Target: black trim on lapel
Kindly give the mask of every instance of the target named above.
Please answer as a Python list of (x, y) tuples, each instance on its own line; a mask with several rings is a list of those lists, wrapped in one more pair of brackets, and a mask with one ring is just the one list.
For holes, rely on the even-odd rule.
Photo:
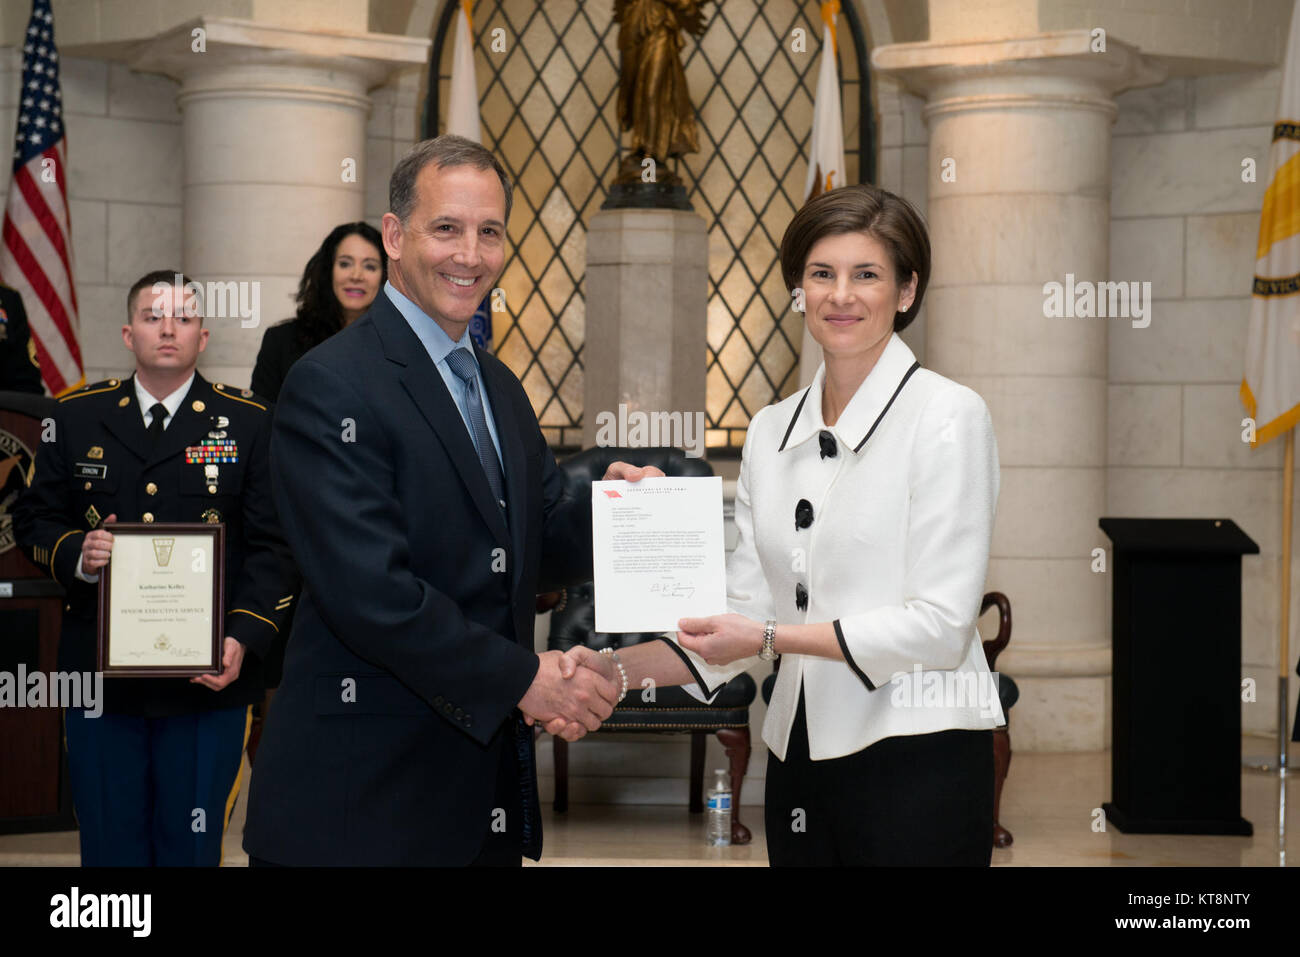
[(885, 416), (901, 391), (911, 377), (920, 367), (919, 361), (915, 361), (909, 368), (883, 409), (864, 437), (853, 450), (856, 453), (860, 451), (869, 439)]
[(368, 314), (380, 339), (386, 358), (405, 368), (398, 378), (421, 414), (435, 432), (479, 511), (499, 544), (510, 547), (510, 531), (492, 494), (468, 429), (436, 366), (430, 358), (423, 344), (382, 288)]
[(777, 451), (783, 451), (811, 390), (811, 386), (808, 386), (796, 407), (780, 445)]
[(509, 370), (496, 358), (486, 354), (475, 345), (474, 350), (481, 371), (501, 448), (507, 496), (507, 516), (512, 545), (509, 560), (513, 593), (521, 578), (527, 505), (527, 475), (524, 446), (515, 418), (510, 394)]
[(103, 415), (102, 421), (106, 428), (127, 448), (143, 461), (148, 457), (149, 445), (148, 434), (145, 428), (135, 389), (135, 376), (133, 375), (126, 380), (125, 396), (130, 400), (124, 405), (116, 404)]

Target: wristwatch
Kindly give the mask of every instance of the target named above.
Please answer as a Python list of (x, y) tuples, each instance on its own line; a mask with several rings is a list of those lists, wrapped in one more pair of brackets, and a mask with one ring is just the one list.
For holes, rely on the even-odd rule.
[(776, 621), (769, 619), (765, 624), (761, 648), (758, 656), (761, 660), (768, 661), (773, 660), (778, 657), (774, 649)]

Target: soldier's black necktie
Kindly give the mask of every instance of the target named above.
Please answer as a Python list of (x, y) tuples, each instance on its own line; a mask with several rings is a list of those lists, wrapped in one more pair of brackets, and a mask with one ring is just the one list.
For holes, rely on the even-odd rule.
[(167, 415), (167, 408), (161, 403), (155, 403), (149, 410), (152, 417), (148, 431), (149, 445), (151, 449), (156, 446), (164, 431), (164, 421)]
[(485, 473), (494, 499), (502, 510), (506, 507), (502, 472), (487, 424), (483, 406), (479, 392), (477, 377), (477, 364), (468, 350), (462, 347), (454, 350), (446, 357), (448, 365), (455, 375), (464, 382), (466, 389), (466, 403), (471, 435), (481, 464)]

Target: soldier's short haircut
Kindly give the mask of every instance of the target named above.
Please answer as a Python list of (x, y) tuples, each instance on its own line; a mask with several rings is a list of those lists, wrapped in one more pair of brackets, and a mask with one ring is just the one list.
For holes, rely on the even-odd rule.
[[(178, 270), (169, 270), (164, 269), (152, 271), (139, 278), (130, 288), (127, 299), (127, 313), (128, 323), (132, 321), (135, 315), (137, 294), (146, 289), (153, 290), (155, 286), (161, 285), (186, 287), (190, 284), (190, 279)], [(201, 325), (203, 317), (201, 313), (198, 317)]]

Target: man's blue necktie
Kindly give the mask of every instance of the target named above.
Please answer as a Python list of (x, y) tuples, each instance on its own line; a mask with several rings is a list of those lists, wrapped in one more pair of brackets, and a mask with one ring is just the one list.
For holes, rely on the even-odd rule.
[(478, 386), (477, 374), (478, 366), (469, 350), (462, 347), (454, 350), (446, 356), (448, 365), (454, 374), (463, 381), (466, 387), (466, 403), (470, 429), (480, 462), (486, 475), (493, 496), (502, 509), (506, 508), (502, 472), (487, 424)]

